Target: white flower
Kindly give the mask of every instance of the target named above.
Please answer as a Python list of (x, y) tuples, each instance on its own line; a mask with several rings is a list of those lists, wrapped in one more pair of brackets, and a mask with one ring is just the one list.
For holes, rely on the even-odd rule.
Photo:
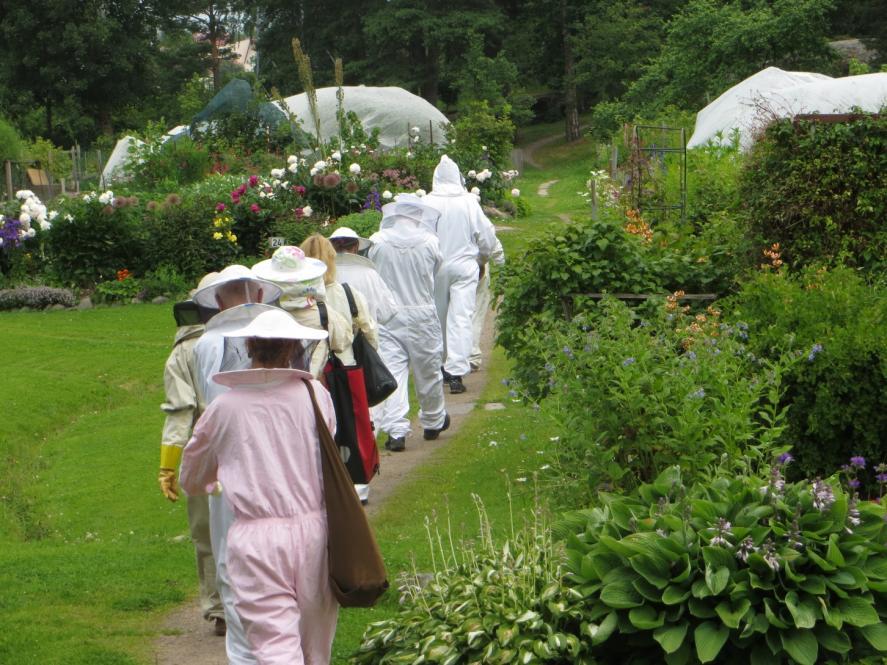
[(412, 141), (417, 144), (420, 140), (420, 136), (416, 135), (412, 137)]
[(411, 132), (414, 134), (419, 134), (420, 130), (421, 129), (417, 126), (415, 126), (411, 128)]
[(517, 477), (519, 478), (515, 478), (515, 481), (519, 483), (525, 483), (527, 482), (527, 478), (525, 477)]
[(312, 177), (318, 173), (318, 169), (316, 168), (312, 168), (309, 172), (309, 173)]
[(287, 167), (290, 172), (294, 174), (297, 172), (298, 168), (298, 163), (294, 162), (295, 163), (292, 163)]
[(489, 441), (489, 447), (496, 447), (498, 446), (498, 442), (494, 440), (490, 440), (492, 441)]
[(58, 215), (59, 214), (57, 211), (53, 210), (48, 212), (48, 219), (50, 222), (54, 220)]
[(554, 436), (549, 439), (552, 442), (556, 442), (560, 440), (560, 437), (558, 436)]
[(36, 230), (33, 228), (29, 228), (26, 233), (26, 237), (31, 238), (33, 238), (36, 234)]
[(313, 209), (309, 206), (305, 206), (302, 210), (305, 217), (309, 217), (313, 214)]
[(551, 465), (549, 464), (545, 464), (540, 467), (540, 470), (547, 470), (551, 468)]
[(281, 181), (278, 179), (276, 179), (272, 181), (272, 186), (274, 187), (278, 187), (281, 185)]
[(278, 186), (283, 189), (284, 189), (288, 188), (290, 183), (288, 181), (285, 181), (278, 183)]
[(417, 189), (415, 193), (416, 195), (420, 197), (424, 197), (427, 193), (426, 190), (422, 189)]
[(479, 188), (475, 186), (470, 191), (470, 193), (475, 195), (476, 196), (480, 197), (481, 192)]
[(381, 197), (384, 199), (389, 200), (393, 197), (392, 193), (388, 190), (386, 190), (382, 192)]
[(29, 224), (31, 220), (31, 219), (30, 215), (26, 212), (22, 212), (19, 217), (19, 221), (23, 224)]
[(50, 222), (44, 221), (40, 221), (39, 224), (41, 230), (46, 231), (50, 230), (52, 226)]
[(3, 245), (3, 241), (4, 242), (2, 237), (0, 237), (0, 247), (4, 246)]
[(66, 214), (64, 218), (65, 221), (70, 222), (74, 221), (74, 217), (70, 214)]
[(488, 169), (485, 169), (475, 175), (477, 180), (482, 183), (493, 175)]
[(285, 169), (279, 168), (281, 169), (272, 169), (270, 173), (272, 177), (279, 180), (283, 177), (285, 173)]
[(331, 154), (331, 159), (335, 161), (341, 161), (341, 156), (342, 158), (341, 152), (337, 150)]
[(487, 146), (486, 145), (482, 145), (481, 147), (483, 151), (486, 151), (487, 150)]
[(34, 193), (30, 190), (20, 190), (16, 192), (15, 197), (20, 200), (30, 199), (35, 197)]
[(321, 160), (315, 163), (313, 167), (315, 169), (318, 171), (321, 171), (327, 167), (327, 163), (325, 161)]
[(266, 192), (262, 191), (259, 194), (259, 198), (266, 198), (267, 196)]
[(287, 159), (287, 164), (290, 165), (297, 163), (298, 163), (299, 159), (296, 155), (289, 155)]
[(349, 172), (355, 175), (356, 175), (360, 174), (361, 170), (361, 169), (360, 165), (356, 163), (352, 163), (349, 167)]
[(87, 203), (91, 202), (93, 199), (93, 194), (85, 194), (82, 200)]
[(476, 178), (477, 174), (478, 173), (474, 170), (469, 170), (467, 174), (467, 177), (470, 178)]
[(414, 154), (410, 151), (409, 150), (406, 154), (406, 156), (408, 159), (412, 159), (414, 156)]
[(106, 205), (112, 205), (114, 201), (114, 195), (112, 191), (108, 190), (99, 196), (98, 200), (101, 204)]
[(520, 196), (520, 189), (516, 188), (511, 189), (511, 196), (516, 198)]

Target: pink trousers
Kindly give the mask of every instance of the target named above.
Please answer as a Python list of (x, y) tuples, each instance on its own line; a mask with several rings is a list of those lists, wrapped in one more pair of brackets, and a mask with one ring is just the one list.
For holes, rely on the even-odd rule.
[(338, 606), (332, 594), (328, 577), (326, 516), (322, 511), (291, 518), (237, 519), (229, 531), (227, 547), (227, 566), (236, 598), (235, 606), (260, 665), (326, 665), (330, 662), (331, 648), (336, 626)]

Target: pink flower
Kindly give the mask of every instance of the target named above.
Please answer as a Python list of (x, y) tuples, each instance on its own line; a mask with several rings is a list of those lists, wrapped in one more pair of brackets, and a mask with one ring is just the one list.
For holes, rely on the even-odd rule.
[(257, 204), (253, 203), (250, 207), (250, 209), (252, 212), (257, 214), (261, 212), (261, 207)]
[(236, 190), (231, 193), (231, 199), (232, 203), (236, 205), (239, 204), (240, 200), (240, 195)]
[(236, 191), (238, 195), (242, 195), (246, 193), (247, 187), (244, 183), (238, 187)]
[(341, 177), (336, 173), (331, 173), (323, 176), (323, 186), (328, 189), (336, 188), (341, 181)]
[(301, 219), (304, 215), (304, 210), (300, 207), (296, 208), (294, 212), (297, 219)]
[(225, 204), (223, 203), (218, 203), (216, 207), (216, 211), (219, 212), (223, 212), (226, 208)]
[(300, 185), (297, 185), (292, 188), (294, 192), (295, 192), (301, 197), (305, 195), (307, 190), (304, 186)]
[(258, 184), (259, 180), (259, 179), (257, 175), (251, 175), (248, 180), (249, 184), (250, 187), (254, 187)]

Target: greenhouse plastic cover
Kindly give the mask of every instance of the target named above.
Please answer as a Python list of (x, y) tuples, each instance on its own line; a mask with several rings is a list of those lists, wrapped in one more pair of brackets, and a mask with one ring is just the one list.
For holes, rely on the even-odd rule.
[(729, 89), (697, 114), (695, 130), (686, 147), (693, 148), (708, 144), (729, 144), (733, 132), (738, 131), (741, 150), (749, 150), (758, 132), (774, 118), (792, 117), (798, 114), (829, 113), (846, 113), (856, 109), (866, 112), (878, 112), (887, 101), (887, 74), (879, 73), (833, 79), (820, 73), (788, 72), (770, 66)]
[[(426, 142), (432, 141), (437, 144), (445, 144), (444, 127), (449, 124), (446, 117), (433, 105), (426, 100), (399, 87), (343, 86), (345, 112), (355, 112), (368, 132), (376, 128), (380, 130), (380, 143), (382, 147), (389, 148), (406, 145), (409, 141), (409, 132), (412, 127), (418, 127), (421, 139)], [(320, 117), (321, 140), (326, 140), (338, 134), (336, 86), (317, 89), (318, 112)], [(283, 99), (290, 111), (301, 121), (303, 130), (311, 134), (315, 131), (306, 93)]]
[(144, 145), (144, 142), (132, 136), (127, 135), (118, 140), (103, 169), (101, 179), (102, 185), (106, 187), (116, 180), (125, 179), (124, 168), (129, 157), (129, 151), (131, 146), (139, 146)]

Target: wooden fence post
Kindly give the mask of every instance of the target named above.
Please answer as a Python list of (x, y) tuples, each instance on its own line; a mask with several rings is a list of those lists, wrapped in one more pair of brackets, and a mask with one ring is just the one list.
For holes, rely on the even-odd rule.
[(617, 172), (618, 160), (618, 147), (614, 141), (611, 145), (610, 172), (611, 179), (615, 180)]
[(14, 195), (12, 181), (12, 176), (11, 161), (6, 159), (5, 164), (5, 177), (7, 192), (8, 201), (12, 201), (14, 199)]

